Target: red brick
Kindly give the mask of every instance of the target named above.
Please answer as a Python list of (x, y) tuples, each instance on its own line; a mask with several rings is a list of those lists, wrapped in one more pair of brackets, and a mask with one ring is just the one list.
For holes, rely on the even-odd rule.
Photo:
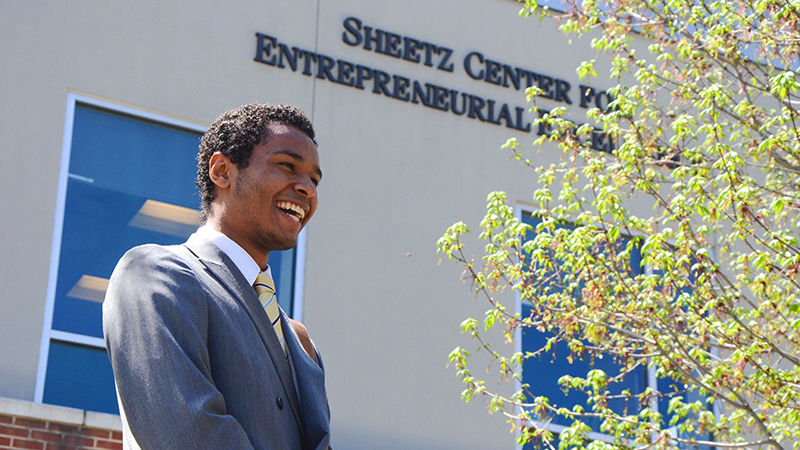
[(122, 433), (118, 431), (113, 431), (111, 435), (111, 437), (112, 439), (122, 441)]
[(0, 424), (11, 424), (13, 420), (13, 417), (11, 416), (4, 415), (0, 415)]
[(18, 439), (14, 439), (12, 445), (13, 448), (23, 449), (44, 450), (44, 443), (26, 440)]
[(11, 440), (12, 439), (8, 437), (4, 437), (0, 436), (0, 446), (10, 446)]
[(35, 429), (46, 429), (46, 423), (42, 421), (37, 420), (25, 419), (16, 417), (15, 420), (15, 425), (18, 426)]
[(50, 443), (46, 444), (45, 450), (81, 450), (80, 448), (72, 446), (68, 446), (60, 443)]
[(97, 440), (96, 445), (97, 448), (102, 448), (118, 450), (122, 450), (123, 448), (122, 444), (118, 442), (106, 441), (101, 440)]
[(97, 429), (85, 428), (80, 429), (80, 434), (84, 436), (91, 436), (106, 439), (110, 437), (111, 432), (108, 430)]
[(57, 442), (61, 439), (61, 435), (58, 433), (36, 430), (32, 430), (30, 438), (35, 440), (51, 442)]
[(0, 425), (0, 435), (14, 436), (19, 437), (29, 437), (29, 430), (22, 428), (11, 427), (5, 426)]
[(59, 432), (60, 433), (76, 433), (81, 428), (74, 425), (65, 425), (62, 423), (55, 423), (51, 422), (47, 424), (47, 429)]
[(50, 422), (48, 425), (48, 429), (64, 433), (73, 433), (77, 432), (80, 428), (76, 426), (63, 424), (55, 423)]
[(62, 438), (62, 443), (67, 445), (78, 446), (92, 447), (94, 444), (94, 439), (87, 438), (75, 435), (67, 435)]

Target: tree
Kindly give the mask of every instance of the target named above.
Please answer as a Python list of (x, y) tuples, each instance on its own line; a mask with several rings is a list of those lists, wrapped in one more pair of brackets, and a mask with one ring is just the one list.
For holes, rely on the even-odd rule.
[[(579, 376), (567, 375), (558, 380), (562, 388), (586, 393), (587, 404), (555, 404), (537, 393), (536, 383), (524, 383), (512, 396), (495, 392), (470, 371), (470, 351), (457, 347), (448, 357), (466, 387), (462, 397), (488, 396), (490, 411), (501, 411), (519, 431), (519, 441), (551, 445), (554, 437), (542, 424), (556, 417), (572, 424), (558, 436), (561, 446), (599, 448), (612, 444), (589, 441), (587, 419), (600, 419), (599, 430), (614, 439), (613, 446), (670, 448), (705, 444), (719, 448), (800, 446), (800, 248), (797, 231), (800, 227), (800, 80), (800, 3), (796, 0), (707, 1), (703, 0), (621, 0), (607, 3), (587, 0), (560, 14), (526, 1), (520, 15), (558, 21), (564, 34), (591, 36), (591, 46), (609, 59), (613, 101), (606, 110), (590, 109), (586, 116), (617, 143), (610, 153), (597, 152), (588, 145), (592, 125), (576, 126), (559, 107), (540, 118), (550, 133), (535, 140), (534, 147), (558, 146), (562, 153), (561, 163), (539, 167), (513, 138), (504, 147), (536, 174), (534, 194), (536, 226), (518, 219), (501, 191), (490, 194), (479, 237), (486, 244), (481, 258), (474, 260), (465, 247), (466, 224), (458, 222), (438, 241), (438, 253), (463, 265), (476, 295), (489, 304), (482, 322), (468, 317), (461, 326), (492, 357), (502, 379), (522, 381), (521, 364), (568, 345), (571, 359), (613, 358), (615, 370), (610, 373), (595, 369)], [(507, 354), (486, 335), (500, 330), (509, 342), (519, 338), (519, 331), (546, 333), (545, 345)], [(642, 368), (652, 369), (668, 388), (617, 392), (619, 380)], [(529, 306), (530, 314), (518, 314), (508, 304), (506, 290)], [(595, 61), (586, 61), (577, 68), (580, 77), (597, 77)], [(641, 253), (641, 266), (631, 266), (632, 254)], [(537, 90), (530, 87), (526, 93), (535, 106)], [(668, 413), (654, 406), (668, 403)]]

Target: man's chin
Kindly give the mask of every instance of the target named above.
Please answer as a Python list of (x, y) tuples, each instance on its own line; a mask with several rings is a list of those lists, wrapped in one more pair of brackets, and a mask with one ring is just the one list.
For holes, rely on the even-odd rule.
[(273, 249), (279, 251), (288, 250), (295, 247), (297, 245), (298, 237), (294, 236), (295, 237), (289, 237), (282, 240), (276, 243), (276, 247)]
[(297, 242), (296, 239), (293, 243), (285, 245), (275, 249), (275, 250), (279, 251), (288, 250), (293, 248), (296, 247)]
[(283, 227), (282, 228), (274, 227), (270, 230), (261, 230), (261, 246), (267, 251), (281, 251), (293, 248), (297, 245), (298, 237), (303, 226), (299, 226), (295, 228)]

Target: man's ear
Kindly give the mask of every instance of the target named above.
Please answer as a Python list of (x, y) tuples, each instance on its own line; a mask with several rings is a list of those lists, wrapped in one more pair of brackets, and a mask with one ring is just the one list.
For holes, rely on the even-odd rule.
[(209, 174), (210, 178), (217, 188), (226, 189), (231, 186), (231, 181), (235, 175), (236, 167), (230, 160), (228, 157), (219, 152), (215, 152), (211, 157), (209, 161)]

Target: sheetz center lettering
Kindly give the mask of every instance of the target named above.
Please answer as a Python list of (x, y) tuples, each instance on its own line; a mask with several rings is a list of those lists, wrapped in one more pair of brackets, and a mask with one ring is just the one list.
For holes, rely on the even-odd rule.
[[(534, 128), (526, 112), (532, 111), (541, 117), (550, 112), (540, 107), (522, 107), (449, 87), (382, 70), (371, 66), (315, 52), (282, 42), (277, 37), (258, 32), (256, 36), (256, 49), (254, 61), (319, 79), (361, 90), (369, 90), (374, 94), (439, 110), (490, 124), (499, 125), (525, 132), (535, 131), (537, 135), (549, 135), (550, 131), (543, 123)], [(518, 91), (525, 91), (530, 87), (537, 87), (541, 93), (538, 97), (571, 106), (575, 97), (581, 108), (595, 107), (606, 110), (614, 99), (606, 92), (587, 85), (579, 85), (576, 95), (568, 81), (492, 59), (477, 51), (468, 51), (461, 60), (464, 71), (470, 79)], [(367, 25), (355, 16), (343, 19), (342, 41), (347, 45), (448, 73), (456, 72), (458, 57), (453, 48)], [(599, 128), (594, 127), (586, 144), (599, 151), (610, 152), (616, 147), (613, 140)]]

